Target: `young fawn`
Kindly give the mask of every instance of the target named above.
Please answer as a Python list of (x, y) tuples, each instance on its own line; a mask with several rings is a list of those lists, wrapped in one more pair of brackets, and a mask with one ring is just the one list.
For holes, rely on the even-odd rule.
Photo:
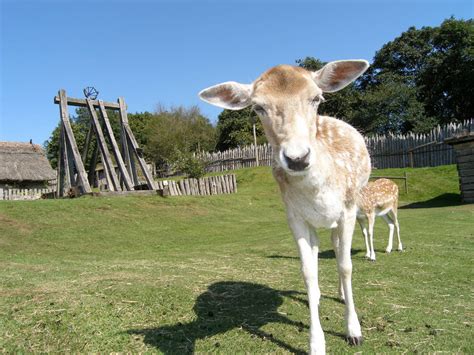
[(398, 185), (389, 179), (382, 178), (368, 183), (362, 190), (358, 202), (357, 222), (358, 221), (365, 239), (366, 249), (366, 257), (373, 261), (376, 259), (373, 243), (373, 230), (376, 216), (381, 216), (389, 226), (389, 238), (386, 252), (390, 253), (392, 249), (394, 228), (396, 228), (398, 241), (398, 250), (402, 251), (403, 249), (399, 231), (399, 224), (397, 216), (398, 198)]
[(356, 218), (356, 200), (361, 190), (367, 183), (371, 169), (370, 158), (363, 138), (357, 130), (343, 121), (318, 114), (317, 110), (325, 92), (334, 92), (343, 88), (362, 74), (369, 67), (365, 60), (332, 61), (318, 71), (312, 72), (299, 67), (284, 65), (277, 66), (267, 71), (251, 84), (227, 82), (210, 87), (200, 92), (201, 100), (226, 109), (237, 110), (252, 106), (260, 118), (267, 138), (273, 149), (274, 161), (273, 174), (280, 188), (283, 201), (286, 206), (288, 224), (292, 232), (300, 255), (302, 272), (308, 295), (311, 324), (310, 329), (310, 354), (325, 354), (325, 340), (319, 317), (320, 290), (318, 283), (318, 261), (319, 239), (315, 228), (323, 227), (332, 229), (331, 237), (336, 256), (341, 287), (345, 301), (346, 336), (350, 344), (356, 345), (362, 342), (361, 328), (354, 306), (351, 281), (352, 267), (350, 250)]

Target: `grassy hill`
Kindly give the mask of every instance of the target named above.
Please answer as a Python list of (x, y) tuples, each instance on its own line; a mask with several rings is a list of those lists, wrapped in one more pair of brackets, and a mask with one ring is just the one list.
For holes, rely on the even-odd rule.
[[(233, 195), (202, 197), (124, 197), (12, 202), (0, 201), (0, 349), (4, 351), (78, 352), (160, 352), (181, 354), (187, 352), (253, 353), (290, 352), (300, 353), (307, 350), (309, 315), (296, 249), (286, 224), (284, 210), (268, 167), (237, 171), (239, 191)], [(456, 170), (453, 165), (435, 168), (374, 171), (374, 175), (401, 175), (407, 170), (409, 178), (409, 194), (401, 193), (402, 208), (399, 215), (405, 252), (384, 254), (389, 230), (381, 220), (376, 222), (375, 239), (377, 263), (366, 262), (362, 234), (356, 229), (353, 248), (355, 302), (362, 324), (365, 342), (361, 348), (351, 348), (343, 341), (344, 307), (337, 299), (336, 266), (327, 231), (321, 231), (320, 280), (322, 294), (321, 317), (329, 353), (380, 352), (474, 352), (470, 336), (472, 332), (472, 263), (474, 206), (460, 205)]]

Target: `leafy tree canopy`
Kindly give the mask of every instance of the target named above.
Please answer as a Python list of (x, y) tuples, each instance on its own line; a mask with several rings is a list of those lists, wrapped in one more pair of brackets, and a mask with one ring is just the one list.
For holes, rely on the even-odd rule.
[[(425, 132), (437, 125), (455, 121), (460, 121), (474, 117), (474, 91), (472, 83), (474, 79), (474, 28), (472, 20), (458, 20), (451, 18), (446, 20), (438, 27), (425, 27), (418, 29), (411, 27), (398, 37), (384, 45), (376, 54), (369, 70), (354, 83), (339, 92), (325, 95), (328, 100), (321, 105), (320, 112), (346, 120), (365, 133), (388, 133)], [(308, 57), (303, 60), (297, 60), (297, 64), (310, 70), (319, 70), (324, 63), (315, 58)]]
[(145, 137), (146, 137), (145, 150), (146, 154), (160, 164), (166, 163), (172, 164), (182, 159), (183, 154), (201, 151), (211, 151), (215, 149), (216, 143), (215, 129), (207, 118), (202, 115), (198, 107), (186, 108), (182, 106), (168, 110), (160, 107), (155, 115), (154, 113), (152, 120), (148, 120), (144, 128), (146, 132)]
[(420, 108), (425, 121), (418, 125), (414, 122), (406, 125), (406, 130), (420, 131), (431, 128), (430, 124), (441, 124), (453, 121), (460, 121), (474, 117), (474, 91), (472, 83), (474, 79), (474, 27), (473, 20), (458, 20), (451, 18), (446, 20), (438, 27), (410, 28), (392, 41), (384, 45), (375, 55), (372, 66), (362, 81), (364, 87), (370, 90), (382, 90), (384, 85), (388, 85), (390, 78), (394, 78), (401, 84), (414, 88), (412, 94), (416, 96), (416, 100), (421, 103)]
[(246, 108), (238, 111), (230, 110), (223, 110), (218, 117), (217, 130), (217, 150), (225, 150), (246, 145), (253, 144), (254, 140), (253, 135), (253, 123), (256, 123), (256, 128), (257, 144), (261, 144), (266, 142), (266, 137), (265, 137), (262, 125), (258, 117), (251, 107)]

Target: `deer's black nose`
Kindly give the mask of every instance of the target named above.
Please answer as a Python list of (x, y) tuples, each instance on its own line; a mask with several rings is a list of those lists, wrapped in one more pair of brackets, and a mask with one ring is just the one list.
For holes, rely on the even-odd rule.
[(287, 156), (285, 152), (283, 152), (283, 156), (287, 164), (289, 169), (296, 171), (301, 171), (307, 168), (309, 165), (310, 150), (308, 148), (308, 150), (303, 156), (295, 157), (291, 156)]

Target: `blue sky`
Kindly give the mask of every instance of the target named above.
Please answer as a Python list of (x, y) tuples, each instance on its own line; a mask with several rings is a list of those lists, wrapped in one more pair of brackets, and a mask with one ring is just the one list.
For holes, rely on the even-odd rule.
[(435, 26), (451, 16), (464, 19), (473, 18), (473, 0), (446, 0), (312, 1), (224, 1), (211, 1), (77, 0), (1, 0), (0, 74), (0, 140), (44, 142), (58, 123), (60, 110), (52, 101), (59, 89), (64, 88), (71, 97), (83, 97), (82, 88), (94, 85), (100, 92), (100, 98), (106, 101), (115, 101), (118, 96), (124, 96), (131, 112), (154, 111), (157, 106), (198, 105), (206, 116), (215, 122), (220, 111), (200, 101), (196, 94), (203, 88), (224, 81), (251, 82), (269, 67), (279, 64), (294, 64), (296, 59), (312, 55), (325, 61), (354, 58), (372, 59), (377, 49), (410, 27)]

